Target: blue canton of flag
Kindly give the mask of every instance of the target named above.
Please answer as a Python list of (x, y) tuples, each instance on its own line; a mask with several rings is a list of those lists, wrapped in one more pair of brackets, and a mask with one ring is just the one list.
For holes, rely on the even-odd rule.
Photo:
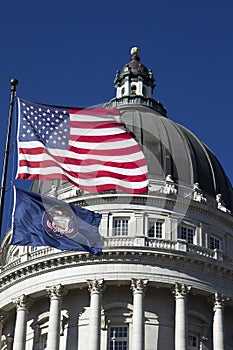
[(15, 203), (13, 225), (13, 231), (11, 245), (28, 246), (50, 246), (62, 250), (86, 251), (99, 256), (102, 252), (102, 246), (101, 237), (99, 231), (99, 227), (101, 219), (101, 214), (73, 205), (67, 203), (50, 197), (19, 189), (15, 189)]
[(68, 145), (70, 130), (69, 114), (68, 109), (36, 104), (21, 100), (20, 105), (22, 115), (19, 132), (19, 141), (38, 141), (42, 143), (45, 147), (50, 148), (63, 149), (67, 149)]

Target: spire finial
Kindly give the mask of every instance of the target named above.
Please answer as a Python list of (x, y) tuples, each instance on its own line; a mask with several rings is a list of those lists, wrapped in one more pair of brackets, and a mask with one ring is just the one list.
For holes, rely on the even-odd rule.
[(131, 51), (130, 52), (132, 56), (131, 59), (139, 59), (139, 57), (140, 51), (138, 47), (132, 47)]

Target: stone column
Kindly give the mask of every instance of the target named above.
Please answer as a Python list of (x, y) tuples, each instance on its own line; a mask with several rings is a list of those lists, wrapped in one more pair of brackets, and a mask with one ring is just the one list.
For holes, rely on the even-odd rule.
[(89, 329), (89, 350), (100, 350), (100, 336), (101, 314), (101, 300), (104, 282), (103, 278), (100, 280), (87, 280), (88, 285), (88, 289), (90, 293), (90, 308)]
[(50, 350), (59, 350), (60, 334), (61, 304), (62, 297), (64, 294), (64, 289), (63, 287), (60, 283), (59, 285), (52, 286), (50, 287), (46, 287), (47, 292), (50, 299), (50, 305), (49, 320), (48, 331), (47, 348)]
[(176, 282), (175, 287), (173, 292), (175, 297), (175, 350), (187, 350), (187, 341), (188, 337), (187, 326), (187, 295), (190, 289), (190, 288), (183, 284), (183, 285), (177, 284)]
[(214, 314), (213, 321), (213, 350), (223, 350), (225, 349), (224, 340), (224, 305), (226, 300), (223, 295), (219, 293), (215, 293), (214, 300), (214, 306), (213, 310)]
[(133, 294), (133, 324), (132, 347), (135, 350), (144, 350), (144, 342), (145, 344), (144, 337), (144, 292), (148, 281), (147, 280), (137, 279), (132, 279), (131, 283), (131, 287)]
[(16, 305), (16, 311), (17, 309), (16, 318), (15, 329), (14, 333), (13, 350), (25, 350), (26, 340), (26, 330), (27, 314), (27, 310), (30, 305), (30, 299), (24, 294), (19, 297), (13, 300), (13, 301)]

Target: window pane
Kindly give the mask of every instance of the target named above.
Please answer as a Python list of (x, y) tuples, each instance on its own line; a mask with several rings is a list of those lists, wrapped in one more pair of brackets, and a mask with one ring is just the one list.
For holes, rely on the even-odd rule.
[(188, 243), (192, 243), (193, 244), (194, 233), (194, 229), (186, 227), (187, 226), (180, 226), (178, 232), (178, 238), (186, 240)]
[(129, 219), (127, 218), (120, 218), (118, 219), (114, 219), (113, 222), (113, 235), (115, 236), (119, 236), (128, 235), (128, 225)]
[(162, 222), (156, 222), (156, 238), (162, 238)]
[(199, 344), (198, 337), (194, 335), (188, 335), (188, 350), (194, 350), (199, 349)]
[(148, 233), (148, 237), (155, 238), (162, 238), (162, 231), (163, 225), (163, 221), (149, 221)]
[(111, 327), (109, 333), (109, 344), (108, 349), (111, 350), (128, 350), (128, 327), (124, 327), (120, 326), (122, 327)]
[(148, 237), (154, 238), (155, 236), (155, 231), (154, 222), (149, 222)]
[(211, 236), (209, 240), (209, 248), (212, 249), (220, 249), (220, 240), (212, 236)]

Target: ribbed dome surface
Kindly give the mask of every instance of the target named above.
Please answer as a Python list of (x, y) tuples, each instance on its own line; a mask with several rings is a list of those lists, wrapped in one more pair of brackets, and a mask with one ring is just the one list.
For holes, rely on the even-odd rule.
[(142, 64), (141, 64), (139, 60), (131, 60), (130, 62), (123, 67), (122, 72), (122, 73), (128, 71), (130, 69), (132, 73), (136, 74), (137, 76), (139, 72), (145, 72), (143, 73), (148, 74), (148, 69)]
[(198, 139), (191, 131), (167, 118), (162, 116), (157, 112), (151, 109), (137, 106), (137, 108), (125, 106), (121, 108), (122, 119), (134, 134), (139, 143), (143, 146), (143, 151), (146, 157), (149, 171), (149, 177), (152, 179), (165, 180), (166, 175), (170, 174), (176, 183), (193, 187), (193, 183), (199, 183), (199, 186), (205, 194), (215, 198), (217, 194), (222, 194), (222, 198), (228, 209), (233, 210), (233, 192), (231, 184), (218, 160), (205, 144)]

